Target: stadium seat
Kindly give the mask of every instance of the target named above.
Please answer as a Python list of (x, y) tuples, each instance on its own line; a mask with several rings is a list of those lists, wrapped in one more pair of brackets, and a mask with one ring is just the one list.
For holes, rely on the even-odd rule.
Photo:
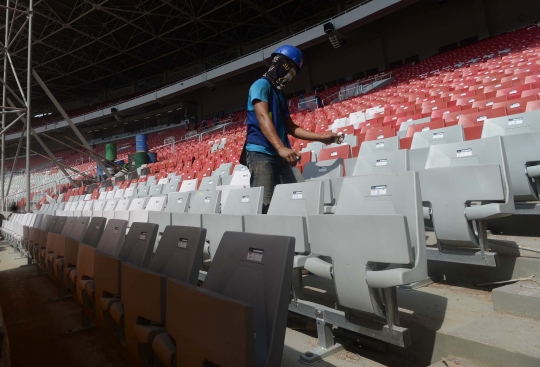
[(95, 308), (96, 318), (99, 325), (114, 333), (115, 329), (114, 322), (111, 317), (110, 310), (113, 304), (120, 301), (121, 289), (121, 264), (123, 261), (143, 268), (148, 268), (152, 256), (154, 245), (158, 231), (158, 225), (150, 223), (133, 223), (124, 240), (117, 257), (112, 256), (101, 252), (95, 252), (94, 259)]
[[(439, 248), (428, 250), (428, 259), (441, 261), (474, 263), (485, 266), (497, 266), (496, 256), (488, 250), (486, 221), (493, 218), (503, 217), (513, 214), (515, 210), (502, 137), (492, 137), (472, 141), (435, 145), (430, 148), (425, 169), (417, 171), (420, 176), (422, 201), (430, 204), (425, 208), (429, 215), (424, 215), (432, 220)], [(475, 221), (477, 234), (471, 231)], [(466, 248), (470, 249), (470, 253), (463, 253)], [(480, 205), (472, 205), (473, 202), (480, 202)], [(466, 179), (474, 176), (474, 180)]]
[(164, 332), (166, 288), (164, 287), (167, 278), (194, 285), (198, 283), (199, 272), (202, 264), (202, 256), (206, 231), (204, 228), (173, 226), (167, 226), (164, 231), (159, 245), (146, 270), (136, 265), (124, 261), (121, 266), (121, 302), (114, 303), (111, 308), (111, 314), (117, 330), (117, 335), (122, 335), (130, 354), (138, 361), (143, 360), (142, 365), (151, 365), (152, 355), (151, 345), (156, 334)]
[(69, 235), (66, 239), (65, 244), (64, 255), (62, 267), (63, 273), (63, 277), (61, 285), (69, 290), (74, 290), (75, 284), (77, 258), (78, 254), (78, 248), (79, 244), (82, 240), (88, 225), (90, 218), (86, 217), (78, 217)]
[(333, 192), (332, 184), (332, 180), (344, 176), (343, 158), (338, 158), (336, 159), (332, 159), (315, 162), (310, 162), (305, 165), (303, 173), (304, 180), (318, 180), (324, 182), (324, 198), (325, 212), (329, 212), (331, 207), (337, 202)]
[(231, 190), (228, 195), (227, 199), (222, 207), (221, 214), (209, 213), (202, 214), (202, 227), (207, 229), (205, 252), (212, 258), (214, 258), (218, 245), (222, 238), (223, 234), (227, 231), (244, 232), (244, 215), (253, 215), (262, 213), (262, 207), (264, 187), (256, 187), (254, 188), (239, 188)]
[(409, 151), (409, 170), (417, 170), (424, 169), (428, 157), (429, 149), (432, 145), (436, 145), (457, 142), (461, 142), (465, 141), (465, 135), (463, 125), (456, 125), (438, 129), (421, 131), (415, 133), (413, 137), (411, 147)]
[[(289, 237), (267, 236), (245, 233), (225, 232), (211, 270), (201, 288), (169, 279), (167, 280), (166, 319), (165, 326), (167, 332), (156, 336), (152, 345), (153, 351), (165, 366), (204, 365), (205, 361), (212, 361), (214, 365), (243, 367), (252, 366), (280, 366), (283, 353), (294, 249), (294, 239)], [(256, 276), (236, 276), (236, 274), (259, 274)], [(173, 340), (182, 340), (186, 342), (173, 344)], [(235, 339), (234, 346), (226, 342)], [(208, 314), (207, 309), (215, 310)]]
[(107, 220), (104, 218), (93, 218), (89, 226), (100, 225), (100, 229), (102, 233), (98, 242), (94, 241), (90, 244), (81, 243), (79, 247), (76, 266), (77, 270), (75, 285), (77, 299), (83, 309), (90, 317), (94, 317), (95, 307), (94, 261), (96, 251), (115, 257), (117, 257), (121, 246), (124, 240), (127, 227), (127, 221), (116, 219)]

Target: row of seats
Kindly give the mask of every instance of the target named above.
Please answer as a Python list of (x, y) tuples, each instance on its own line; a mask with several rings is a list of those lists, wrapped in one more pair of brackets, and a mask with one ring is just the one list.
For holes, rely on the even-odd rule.
[(125, 347), (133, 358), (144, 366), (218, 365), (223, 366), (275, 366), (280, 364), (283, 350), (291, 281), (295, 238), (234, 232), (225, 232), (203, 283), (199, 286), (199, 273), (202, 266), (206, 229), (199, 227), (169, 225), (165, 227), (159, 245), (154, 249), (160, 226), (153, 223), (134, 222), (129, 229), (127, 220), (98, 217), (70, 217), (39, 214), (14, 215), (8, 223), (19, 225), (8, 229), (9, 225), (1, 229), (5, 233), (18, 233), (16, 242), (9, 240), (12, 245), (17, 246), (29, 256), (41, 271), (45, 271), (63, 288), (71, 292), (81, 307), (84, 318), (106, 330)]

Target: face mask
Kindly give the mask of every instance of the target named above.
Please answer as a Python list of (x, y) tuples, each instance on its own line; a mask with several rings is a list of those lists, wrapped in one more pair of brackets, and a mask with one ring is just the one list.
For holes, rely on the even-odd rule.
[(294, 67), (290, 61), (286, 58), (281, 56), (276, 56), (273, 60), (271, 66), (268, 71), (265, 75), (274, 85), (278, 89), (283, 89), (288, 82), (293, 79), (296, 75), (296, 71)]

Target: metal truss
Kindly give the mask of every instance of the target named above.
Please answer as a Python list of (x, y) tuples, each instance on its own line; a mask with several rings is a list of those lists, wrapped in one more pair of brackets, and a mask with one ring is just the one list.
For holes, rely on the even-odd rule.
[[(203, 67), (212, 67), (226, 59), (241, 56), (243, 46), (272, 35), (286, 35), (291, 33), (290, 26), (302, 22), (318, 14), (338, 11), (346, 3), (359, 2), (351, 0), (131, 0), (34, 0), (35, 19), (34, 66), (56, 97), (63, 101), (132, 83), (136, 80), (188, 65), (199, 64)], [(12, 58), (25, 59), (27, 44), (24, 33), (13, 44)], [(40, 101), (45, 95), (36, 87), (35, 96)], [(18, 16), (15, 21), (24, 22), (24, 17)], [(28, 1), (19, 0), (19, 4)]]

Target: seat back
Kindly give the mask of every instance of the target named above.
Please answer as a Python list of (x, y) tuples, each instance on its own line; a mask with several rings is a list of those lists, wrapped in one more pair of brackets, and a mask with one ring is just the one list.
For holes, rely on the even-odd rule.
[(494, 136), (501, 136), (527, 133), (534, 132), (540, 132), (540, 110), (534, 111), (495, 118), (485, 120), (482, 131), (482, 138)]
[(144, 197), (149, 195), (149, 191), (151, 190), (151, 186), (146, 185), (141, 187), (140, 184), (137, 190), (137, 193), (139, 197)]
[[(507, 161), (503, 142), (500, 136), (470, 141), (431, 146), (429, 152), (425, 170), (419, 171), (421, 182), (422, 201), (430, 202), (436, 237), (440, 243), (449, 246), (478, 247), (478, 242), (475, 234), (472, 230), (472, 220), (489, 219), (508, 215), (514, 212), (514, 201), (511, 192)], [(481, 202), (486, 205), (471, 206), (470, 202)]]
[(114, 211), (118, 203), (118, 201), (114, 200), (109, 200), (107, 201), (106, 202), (103, 211)]
[(131, 199), (120, 199), (122, 200), (118, 200), (118, 202), (114, 210), (115, 211), (121, 211), (126, 210), (130, 207), (130, 203)]
[(136, 210), (143, 210), (147, 200), (147, 198), (137, 198), (133, 199), (129, 207), (129, 211)]
[(81, 243), (95, 248), (98, 244), (103, 234), (106, 222), (106, 218), (100, 217), (93, 217), (90, 221), (86, 230), (82, 238)]
[(135, 196), (136, 194), (136, 188), (132, 187), (129, 187), (125, 189), (123, 198), (131, 198)]
[(176, 192), (167, 194), (167, 204), (163, 212), (174, 213), (183, 213), (188, 211), (190, 203), (191, 193), (187, 192), (179, 193), (181, 192)]
[(98, 251), (117, 258), (121, 246), (124, 241), (126, 230), (129, 221), (117, 219), (109, 219), (104, 229), (101, 237), (96, 247)]
[(148, 195), (152, 196), (156, 196), (161, 195), (163, 188), (166, 185), (162, 184), (155, 184), (157, 185), (152, 185), (149, 190)]
[(155, 240), (156, 240), (159, 226), (157, 224), (149, 223), (134, 222), (131, 226), (124, 240), (118, 255), (118, 259), (137, 266), (148, 268), (153, 252)]
[(382, 174), (402, 172), (409, 170), (409, 151), (405, 150), (395, 150), (391, 151), (383, 150), (366, 150), (362, 151), (362, 147), (360, 153), (357, 159), (356, 164), (353, 172), (353, 176), (376, 174)]
[(67, 217), (67, 219), (65, 222), (61, 232), (60, 233), (61, 236), (65, 237), (69, 237), (72, 230), (74, 226), (77, 219), (77, 217)]
[(288, 215), (303, 216), (321, 214), (323, 213), (323, 182), (319, 181), (308, 181), (310, 182), (276, 185), (268, 211), (268, 215)]
[(250, 187), (250, 179), (251, 175), (249, 170), (235, 170), (235, 171), (231, 180), (230, 185), (236, 185), (246, 187)]
[(162, 194), (165, 195), (170, 194), (168, 193), (178, 192), (179, 183), (177, 182), (171, 182), (163, 186)]
[(211, 176), (209, 177), (204, 177), (201, 182), (199, 189), (199, 191), (208, 191), (215, 190), (217, 186), (221, 185), (221, 177), (219, 176)]
[[(312, 253), (332, 258), (331, 262), (327, 263), (329, 279), (333, 279), (339, 303), (343, 307), (385, 317), (379, 306), (384, 304), (380, 294), (376, 289), (392, 287), (426, 279), (427, 275), (427, 261), (425, 245), (424, 223), (422, 215), (422, 202), (418, 172), (401, 172), (396, 174), (370, 175), (344, 178), (335, 215), (320, 215), (308, 217), (310, 242)], [(322, 259), (306, 260), (306, 269), (318, 273)], [(377, 243), (377, 246), (358, 246), (359, 240), (363, 243)], [(335, 243), (336, 233), (340, 234), (339, 244)], [(355, 266), (350, 266), (351, 259), (355, 259)]]
[(64, 226), (68, 219), (68, 217), (64, 216), (59, 216), (56, 221), (53, 228), (52, 229), (51, 233), (57, 234), (59, 235), (62, 231)]
[(167, 197), (165, 196), (161, 196), (159, 197), (153, 197), (149, 199), (147, 204), (145, 210), (150, 211), (155, 211), (159, 212), (163, 211), (164, 208), (167, 201)]
[(124, 197), (125, 193), (125, 189), (120, 189), (116, 190), (114, 195), (114, 199), (120, 199)]
[(92, 211), (94, 206), (94, 203), (98, 203), (97, 202), (92, 200), (90, 201), (86, 201), (83, 208), (83, 211)]
[(189, 213), (197, 214), (201, 214), (218, 213), (220, 209), (220, 203), (221, 191), (216, 190), (212, 191), (198, 191), (193, 193), (190, 200), (190, 204)]
[(411, 149), (428, 148), (433, 145), (437, 145), (465, 141), (465, 137), (464, 133), (463, 126), (458, 124), (458, 125), (451, 126), (439, 129), (429, 130), (417, 132), (414, 135), (412, 140)]
[(179, 192), (187, 192), (194, 191), (197, 189), (198, 179), (193, 179), (189, 180), (186, 180), (182, 181)]
[(263, 195), (264, 189), (263, 187), (257, 187), (253, 188), (235, 189), (230, 191), (221, 212), (223, 214), (239, 215), (256, 214), (261, 214), (262, 212)]
[(343, 158), (338, 158), (336, 159), (332, 159), (316, 162), (309, 162), (305, 164), (304, 169), (302, 174), (305, 179), (328, 179), (335, 178), (343, 176)]
[(81, 240), (83, 237), (89, 221), (89, 217), (78, 217), (69, 236), (71, 239), (77, 242), (81, 242)]
[(105, 201), (99, 200), (94, 203), (93, 211), (103, 211), (106, 203)]
[[(295, 245), (293, 237), (261, 235), (249, 233), (226, 232), (223, 236), (212, 264), (212, 270), (208, 274), (202, 288), (245, 303), (253, 307), (255, 342), (255, 351), (257, 366), (280, 366), (282, 357), (292, 277), (292, 267)], [(167, 318), (170, 313), (167, 309)]]
[(206, 235), (206, 229), (202, 228), (179, 226), (166, 226), (158, 246), (149, 266), (149, 270), (166, 276), (167, 277), (191, 284), (196, 285), (198, 281), (199, 272), (202, 265), (202, 257)]
[(375, 151), (388, 151), (386, 152), (400, 150), (399, 137), (391, 137), (389, 138), (381, 139), (377, 140), (365, 141), (361, 144), (359, 155), (363, 154), (371, 153)]

